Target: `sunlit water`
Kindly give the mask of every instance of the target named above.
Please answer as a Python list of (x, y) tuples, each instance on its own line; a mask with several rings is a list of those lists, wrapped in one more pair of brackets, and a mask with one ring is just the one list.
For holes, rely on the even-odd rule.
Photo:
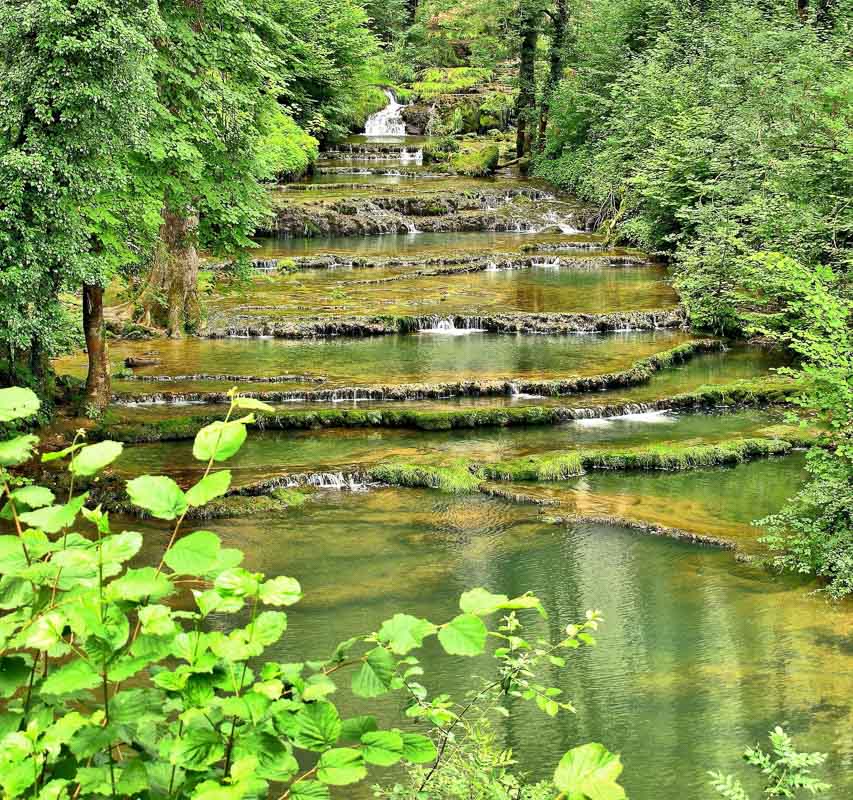
[(433, 315), (466, 314), (481, 315), (520, 312), (599, 313), (673, 308), (679, 303), (664, 267), (657, 266), (581, 269), (534, 266), (526, 269), (499, 269), (451, 275), (417, 275), (410, 266), (387, 269), (314, 269), (274, 276), (258, 276), (247, 287), (213, 299), (210, 308), (246, 317), (259, 316), (272, 319), (341, 314), (364, 315)]
[[(160, 364), (135, 370), (140, 374), (186, 375), (227, 373), (265, 376), (285, 374), (305, 374), (329, 378), (323, 388), (358, 385), (449, 382), (469, 379), (542, 378), (600, 374), (627, 369), (637, 360), (668, 349), (695, 337), (682, 331), (664, 330), (563, 336), (509, 335), (478, 333), (455, 337), (429, 333), (359, 338), (336, 338), (301, 340), (265, 339), (187, 339), (152, 342), (117, 342), (110, 350), (110, 357), (116, 364), (128, 356), (156, 355)], [(166, 384), (116, 380), (114, 390), (134, 393), (212, 389), (217, 385), (179, 382)], [(85, 376), (86, 365), (84, 354), (57, 360), (56, 371)], [(252, 389), (264, 388), (264, 384), (251, 384)]]
[[(534, 508), (476, 496), (454, 497), (427, 491), (384, 489), (365, 493), (321, 492), (302, 509), (277, 516), (221, 521), (214, 526), (230, 545), (245, 549), (248, 567), (299, 577), (306, 593), (304, 602), (289, 610), (289, 630), (273, 658), (299, 660), (328, 653), (337, 642), (358, 631), (369, 632), (397, 611), (443, 621), (456, 613), (459, 593), (476, 585), (511, 594), (532, 590), (542, 598), (550, 616), (547, 622), (532, 621), (535, 633), (552, 638), (589, 608), (601, 608), (606, 620), (595, 648), (572, 656), (565, 670), (550, 669), (546, 682), (561, 687), (579, 711), (551, 720), (528, 704), (509, 702), (510, 718), (497, 722), (501, 743), (512, 748), (531, 778), (547, 777), (564, 749), (585, 741), (600, 741), (623, 756), (627, 794), (637, 800), (711, 799), (706, 769), (739, 770), (739, 753), (777, 723), (785, 723), (801, 748), (832, 753), (823, 774), (836, 785), (831, 798), (846, 798), (853, 789), (852, 683), (849, 605), (832, 606), (808, 593), (815, 587), (768, 576), (757, 567), (736, 563), (730, 553), (644, 537), (616, 528), (584, 525), (571, 529), (547, 523)], [(784, 460), (761, 472), (766, 463), (680, 475), (629, 476), (638, 481), (679, 481), (669, 495), (674, 502), (704, 504), (710, 513), (724, 505), (732, 522), (771, 510), (797, 482), (798, 466), (777, 471)], [(487, 659), (448, 658), (431, 646), (423, 652), (429, 688), (460, 695), (491, 667)], [(346, 713), (377, 713), (386, 724), (401, 724), (399, 700), (351, 702), (342, 698)], [(148, 534), (149, 559), (167, 534)], [(349, 790), (340, 797), (370, 797), (369, 789)], [(764, 493), (756, 491), (756, 482), (771, 481)]]

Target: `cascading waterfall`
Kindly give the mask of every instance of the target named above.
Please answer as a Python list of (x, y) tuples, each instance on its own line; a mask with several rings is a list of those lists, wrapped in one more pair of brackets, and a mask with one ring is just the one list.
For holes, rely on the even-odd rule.
[(402, 137), (406, 135), (405, 123), (401, 115), (401, 109), (405, 107), (398, 103), (393, 93), (387, 88), (384, 92), (388, 100), (388, 106), (368, 117), (365, 127), (365, 134), (369, 137)]

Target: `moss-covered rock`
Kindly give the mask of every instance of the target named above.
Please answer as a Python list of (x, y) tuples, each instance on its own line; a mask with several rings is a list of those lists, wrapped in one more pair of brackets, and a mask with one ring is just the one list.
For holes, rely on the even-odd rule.
[(468, 149), (450, 158), (450, 167), (458, 174), (473, 177), (483, 177), (493, 174), (498, 165), (500, 157), (500, 151), (497, 144), (490, 143), (476, 148)]

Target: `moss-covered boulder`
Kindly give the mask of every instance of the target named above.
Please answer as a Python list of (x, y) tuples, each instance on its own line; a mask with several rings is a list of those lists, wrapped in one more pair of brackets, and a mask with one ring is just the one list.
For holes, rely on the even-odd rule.
[(500, 152), (498, 145), (490, 143), (483, 146), (464, 150), (451, 158), (450, 163), (451, 167), (456, 173), (472, 177), (481, 177), (493, 174), (499, 162)]

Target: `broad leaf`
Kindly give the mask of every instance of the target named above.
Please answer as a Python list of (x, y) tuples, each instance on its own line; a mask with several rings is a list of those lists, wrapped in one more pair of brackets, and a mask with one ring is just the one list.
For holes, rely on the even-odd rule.
[(52, 671), (41, 685), (40, 691), (41, 695), (57, 695), (74, 693), (88, 689), (92, 689), (101, 684), (101, 677), (96, 670), (83, 660), (74, 660)]
[(287, 626), (287, 615), (283, 612), (265, 611), (257, 615), (257, 616), (250, 629), (250, 642), (260, 644), (266, 647), (275, 643), (281, 638), (285, 631)]
[(427, 620), (404, 614), (395, 614), (391, 619), (384, 622), (380, 628), (378, 636), (380, 641), (387, 644), (391, 651), (399, 655), (404, 655), (410, 651), (421, 646), (425, 637), (432, 634), (438, 629)]
[(463, 614), (458, 616), (441, 628), (438, 634), (439, 641), (444, 649), (448, 654), (470, 656), (478, 655), (483, 652), (487, 635), (487, 629), (480, 618), (472, 614)]
[(321, 751), (331, 748), (337, 742), (341, 732), (342, 724), (335, 706), (327, 702), (317, 702), (305, 705), (296, 716), (297, 727), (294, 742), (298, 747), (310, 750)]
[(240, 448), (246, 439), (247, 433), (245, 424), (235, 421), (229, 422), (217, 421), (202, 428), (196, 435), (193, 447), (193, 456), (197, 459), (203, 461), (224, 461), (234, 455)]
[(184, 493), (172, 479), (164, 476), (151, 476), (145, 475), (132, 480), (127, 483), (127, 491), (133, 505), (147, 510), (156, 518), (167, 520), (175, 519), (186, 511), (188, 505)]
[(120, 600), (134, 602), (139, 602), (147, 598), (155, 600), (165, 597), (172, 593), (173, 587), (169, 579), (162, 573), (158, 574), (154, 567), (144, 567), (137, 569), (129, 569), (125, 574), (109, 583), (105, 590), (105, 597), (114, 601)]
[(403, 757), (404, 745), (401, 734), (393, 731), (377, 731), (365, 733), (362, 737), (364, 760), (368, 763), (386, 767), (396, 763)]
[(240, 396), (236, 396), (232, 401), (235, 408), (243, 410), (256, 410), (271, 413), (275, 413), (275, 408), (272, 406), (257, 399)]
[(32, 390), (21, 387), (0, 388), (0, 422), (7, 422), (32, 416), (39, 410), (41, 404), (39, 398)]
[(303, 780), (291, 785), (289, 792), (289, 796), (290, 800), (330, 800), (330, 794), (327, 786), (317, 781), (311, 780)]
[(12, 497), (17, 507), (24, 506), (30, 509), (37, 509), (52, 504), (55, 498), (53, 492), (45, 487), (34, 485), (19, 488), (12, 492)]
[(363, 756), (360, 751), (348, 748), (338, 748), (329, 750), (323, 753), (318, 763), (317, 777), (323, 783), (331, 785), (346, 785), (358, 782), (366, 777), (367, 773)]
[(88, 492), (72, 499), (69, 503), (62, 505), (55, 505), (20, 514), (20, 519), (28, 525), (42, 530), (47, 533), (55, 533), (72, 525), (88, 496)]
[(217, 535), (208, 531), (196, 531), (178, 540), (167, 552), (164, 557), (165, 563), (176, 573), (180, 574), (200, 576), (205, 574), (216, 565), (221, 547), (221, 541)]
[(260, 588), (260, 598), (261, 602), (268, 605), (281, 606), (289, 606), (298, 602), (302, 597), (301, 587), (299, 583), (296, 579), (284, 576), (280, 576), (263, 583)]
[(227, 470), (221, 470), (207, 474), (186, 492), (186, 499), (188, 504), (193, 507), (201, 507), (214, 498), (222, 496), (228, 491), (231, 481), (231, 472)]
[(5, 698), (11, 697), (19, 687), (26, 683), (29, 678), (31, 668), (26, 659), (21, 655), (0, 657), (0, 697)]
[(379, 696), (387, 692), (390, 688), (396, 668), (395, 660), (389, 651), (383, 647), (376, 647), (368, 653), (363, 664), (352, 680), (352, 691), (358, 696), (368, 698)]
[(91, 445), (85, 446), (77, 453), (69, 466), (70, 471), (76, 476), (92, 476), (117, 459), (123, 450), (122, 443), (107, 440)]
[(0, 441), (0, 466), (14, 466), (22, 463), (26, 461), (31, 457), (34, 447), (38, 444), (39, 438), (34, 435), (27, 434), (19, 436), (9, 440)]
[(567, 800), (621, 800), (626, 797), (624, 789), (616, 782), (623, 769), (619, 756), (611, 753), (600, 743), (589, 743), (569, 750), (562, 758), (554, 774), (554, 783), (559, 790), (566, 795)]
[(402, 733), (403, 747), (403, 758), (412, 763), (420, 764), (432, 762), (437, 758), (437, 750), (432, 740), (426, 736), (420, 734)]
[(544, 616), (544, 611), (538, 598), (531, 595), (524, 595), (510, 600), (506, 594), (494, 594), (483, 588), (479, 587), (461, 594), (460, 603), (460, 608), (463, 612), (483, 616), (493, 613), (499, 610), (519, 610), (529, 608), (536, 608)]
[(366, 733), (378, 730), (377, 723), (375, 717), (368, 715), (364, 715), (347, 719), (343, 721), (341, 731), (341, 740), (349, 742), (360, 742), (362, 736)]
[(194, 727), (184, 732), (181, 737), (175, 740), (171, 749), (170, 758), (171, 763), (191, 771), (203, 771), (224, 757), (225, 753), (225, 746), (219, 733), (209, 728), (202, 728)]

